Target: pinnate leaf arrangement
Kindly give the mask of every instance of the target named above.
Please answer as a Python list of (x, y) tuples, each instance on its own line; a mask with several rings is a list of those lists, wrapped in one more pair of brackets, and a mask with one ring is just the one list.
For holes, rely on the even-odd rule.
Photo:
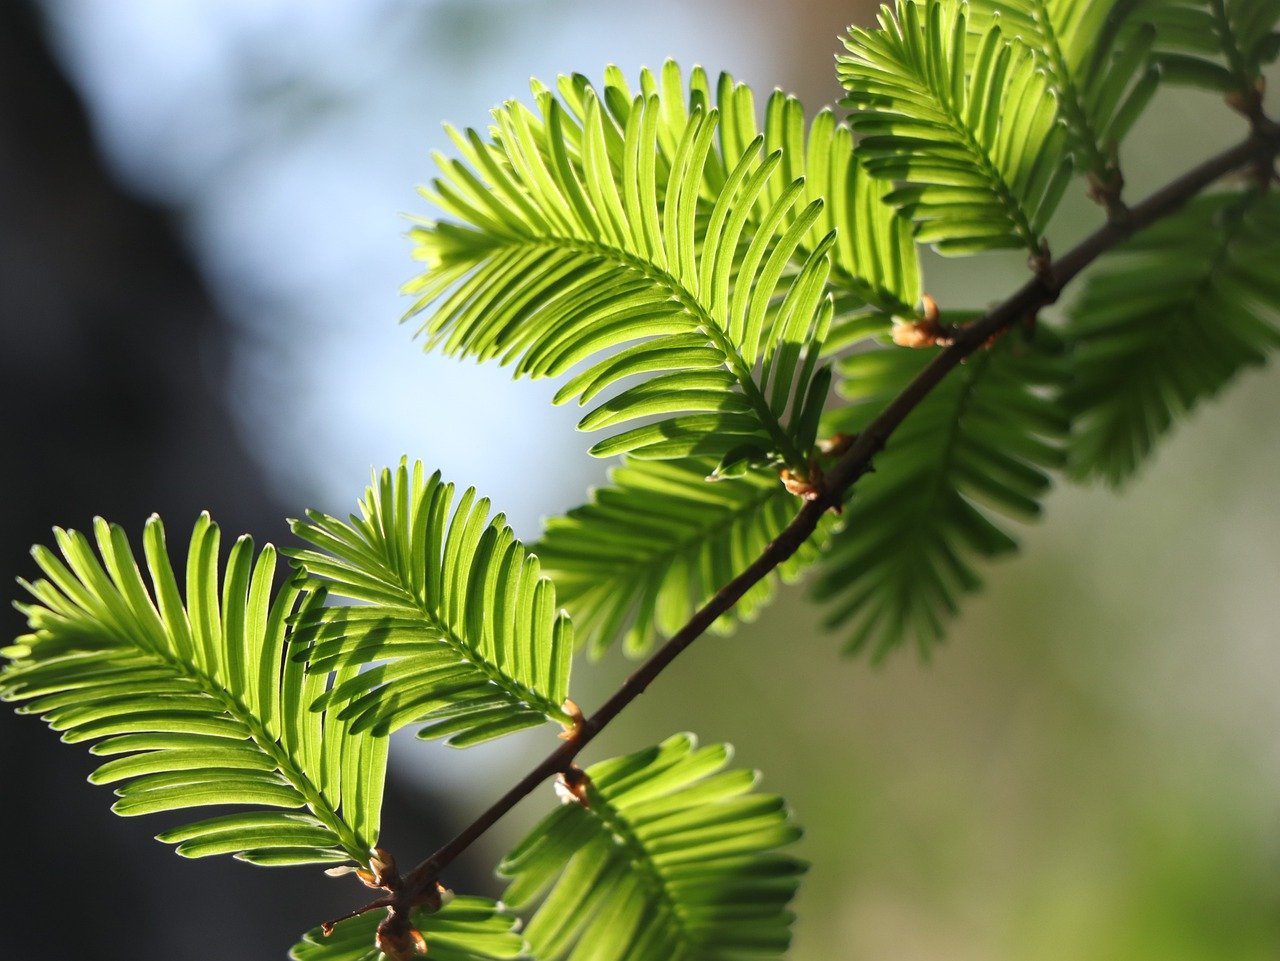
[[(621, 458), (608, 483), (526, 549), (485, 499), (408, 460), (379, 472), (347, 521), (312, 512), (294, 523), (293, 573), (278, 578), (277, 552), (241, 537), (223, 559), (217, 525), (198, 518), (178, 574), (159, 518), (147, 522), (138, 554), (122, 529), (98, 520), (91, 535), (55, 530), (56, 549), (34, 549), (41, 577), (24, 585), (30, 631), (5, 648), (0, 694), (105, 760), (89, 780), (114, 786), (121, 816), (190, 810), (191, 820), (158, 836), (187, 858), (226, 854), (264, 865), (320, 864), (376, 889), (369, 903), (306, 934), (291, 954), (300, 961), (432, 958), (640, 961), (782, 957), (790, 940), (789, 904), (805, 865), (786, 850), (800, 835), (782, 797), (757, 791), (754, 771), (729, 767), (730, 749), (678, 733), (655, 746), (579, 769), (574, 760), (612, 719), (705, 630), (728, 630), (805, 572), (846, 649), (882, 657), (906, 642), (927, 654), (990, 558), (1016, 549), (1014, 522), (1035, 518), (1053, 479), (1127, 481), (1175, 421), (1280, 345), (1280, 201), (1274, 188), (1280, 129), (1264, 110), (1262, 70), (1280, 54), (1280, 0), (896, 0), (871, 28), (851, 28), (837, 64), (847, 122), (774, 92), (759, 118), (749, 87), (670, 63), (631, 84), (613, 67), (600, 85), (574, 74), (497, 108), (486, 131), (449, 129), (456, 149), (423, 193), (440, 213), (411, 230), (423, 273), (407, 287), (426, 347), (512, 366), (516, 376), (561, 378), (555, 402), (581, 404), (594, 455)], [(407, 871), (377, 844), (388, 735), (405, 725), (461, 748), (548, 723), (561, 739), (549, 755), (451, 842)], [(1242, 119), (1241, 137), (1141, 202), (1124, 193), (1125, 139), (1153, 95), (1177, 83), (1211, 89)], [(503, 903), (445, 890), (447, 865), (522, 798), (553, 777), (563, 800), (497, 868), (509, 884)], [(991, 308), (940, 303), (923, 291), (917, 244), (952, 257), (1021, 249), (1030, 264), (1026, 283)], [(595, 713), (585, 716), (569, 696), (574, 649), (600, 655), (616, 642), (645, 661)], [(1097, 230), (1063, 253), (1047, 242), (1059, 202), (1074, 189), (1098, 201)]]

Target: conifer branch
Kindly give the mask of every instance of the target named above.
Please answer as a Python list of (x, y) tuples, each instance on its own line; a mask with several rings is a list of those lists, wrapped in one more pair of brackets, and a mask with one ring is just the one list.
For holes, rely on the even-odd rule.
[[(1230, 173), (1273, 163), (1280, 152), (1280, 126), (1267, 118), (1256, 119), (1250, 137), (1196, 166), (1127, 211), (1129, 216), (1109, 221), (1062, 256), (1048, 264), (1018, 290), (959, 331), (952, 342), (854, 439), (825, 474), (816, 498), (806, 502), (789, 525), (764, 549), (759, 557), (721, 589), (676, 633), (631, 675), (599, 709), (566, 734), (566, 740), (455, 837), (402, 877), (396, 888), (396, 907), (406, 910), (435, 886), (442, 871), (455, 859), (542, 782), (569, 769), (582, 750), (673, 661), (753, 586), (793, 555), (813, 533), (827, 510), (838, 510), (854, 483), (872, 468), (872, 461), (903, 420), (950, 371), (988, 342), (1020, 322), (1033, 319), (1039, 310), (1057, 301), (1064, 287), (1100, 256), (1145, 227), (1173, 213), (1206, 187)], [(370, 910), (388, 904), (383, 897), (360, 910)]]

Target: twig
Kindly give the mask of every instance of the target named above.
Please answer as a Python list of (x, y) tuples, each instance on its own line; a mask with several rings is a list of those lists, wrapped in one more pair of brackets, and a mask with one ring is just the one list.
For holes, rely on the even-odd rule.
[(568, 739), (496, 801), (459, 834), (404, 876), (399, 888), (407, 902), (431, 888), (447, 866), (544, 780), (569, 770), (576, 756), (688, 646), (750, 589), (790, 557), (811, 536), (827, 509), (839, 509), (850, 488), (870, 467), (872, 460), (903, 420), (943, 378), (965, 358), (1010, 327), (1056, 301), (1064, 287), (1098, 257), (1144, 227), (1176, 211), (1199, 192), (1223, 176), (1245, 166), (1273, 162), (1280, 149), (1280, 125), (1263, 120), (1246, 140), (1198, 165), (1129, 210), (1126, 217), (1111, 220), (1057, 260), (1050, 262), (1020, 289), (960, 331), (955, 338), (856, 438), (835, 464), (826, 470), (821, 491), (801, 508), (793, 520), (750, 565), (716, 593), (595, 712), (570, 733)]

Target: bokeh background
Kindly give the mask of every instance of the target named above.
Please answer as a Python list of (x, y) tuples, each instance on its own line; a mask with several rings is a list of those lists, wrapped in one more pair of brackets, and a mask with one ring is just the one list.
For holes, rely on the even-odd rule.
[[(843, 27), (870, 19), (871, 5), (820, 0), (649, 0), (2, 0), (0, 25), (0, 573), (31, 575), (26, 549), (54, 524), (83, 527), (97, 513), (136, 529), (158, 510), (176, 535), (205, 507), (230, 531), (287, 542), (284, 520), (308, 506), (346, 513), (374, 468), (409, 453), (491, 496), (527, 539), (604, 477), (545, 383), (511, 383), (505, 371), (420, 355), (400, 317), (399, 285), (412, 274), (403, 214), (425, 211), (412, 187), (431, 176), (430, 150), (447, 148), (440, 121), (482, 126), (490, 105), (526, 94), (528, 77), (658, 65), (667, 57), (795, 92), (816, 108), (839, 96), (830, 63)], [(799, 899), (793, 959), (893, 961), (1273, 961), (1280, 956), (1280, 591), (1279, 384), (1270, 371), (1251, 374), (1185, 425), (1123, 497), (1101, 489), (1055, 491), (1045, 521), (1025, 532), (1026, 556), (992, 567), (988, 591), (967, 607), (946, 645), (926, 663), (906, 651), (875, 667), (845, 658), (796, 588), (733, 638), (705, 638), (591, 748), (590, 759), (635, 749), (681, 729), (737, 744), (739, 763), (763, 769), (765, 787), (786, 794), (808, 831), (800, 852), (814, 862)], [(83, 783), (93, 763), (29, 718), (0, 713), (0, 959), (279, 960), (303, 929), (362, 900), (361, 890), (307, 869), (265, 871), (226, 860), (183, 862), (151, 839), (160, 823), (111, 816), (107, 791)], [(407, 860), (425, 855), (550, 747), (544, 731), (464, 753), (403, 739), (395, 747), (384, 840)], [(1162, 94), (1124, 159), (1136, 196), (1240, 132), (1212, 98)], [(929, 259), (927, 288), (946, 305), (980, 305), (1008, 290), (1024, 268), (1016, 259), (987, 258), (990, 273)], [(497, 894), (491, 865), (553, 801), (548, 787), (455, 865), (455, 888)], [(621, 660), (578, 668), (579, 700), (590, 709), (628, 670)], [(1061, 244), (1089, 228), (1097, 214), (1081, 201), (1064, 216)]]

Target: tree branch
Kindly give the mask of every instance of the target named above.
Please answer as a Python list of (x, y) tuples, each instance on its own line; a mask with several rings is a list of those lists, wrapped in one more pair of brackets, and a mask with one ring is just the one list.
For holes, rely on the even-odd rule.
[(821, 490), (751, 564), (715, 594), (676, 634), (625, 680), (621, 687), (562, 744), (448, 843), (407, 873), (399, 887), (407, 904), (434, 885), (441, 871), (544, 780), (568, 769), (578, 754), (692, 642), (751, 588), (791, 556), (811, 536), (826, 510), (837, 508), (902, 421), (951, 370), (994, 337), (1056, 301), (1064, 287), (1098, 257), (1148, 225), (1176, 211), (1199, 192), (1223, 176), (1253, 164), (1272, 164), (1280, 150), (1280, 125), (1264, 119), (1247, 139), (1198, 165), (1129, 210), (1128, 217), (1104, 225), (962, 331), (856, 438), (834, 466), (827, 470)]

